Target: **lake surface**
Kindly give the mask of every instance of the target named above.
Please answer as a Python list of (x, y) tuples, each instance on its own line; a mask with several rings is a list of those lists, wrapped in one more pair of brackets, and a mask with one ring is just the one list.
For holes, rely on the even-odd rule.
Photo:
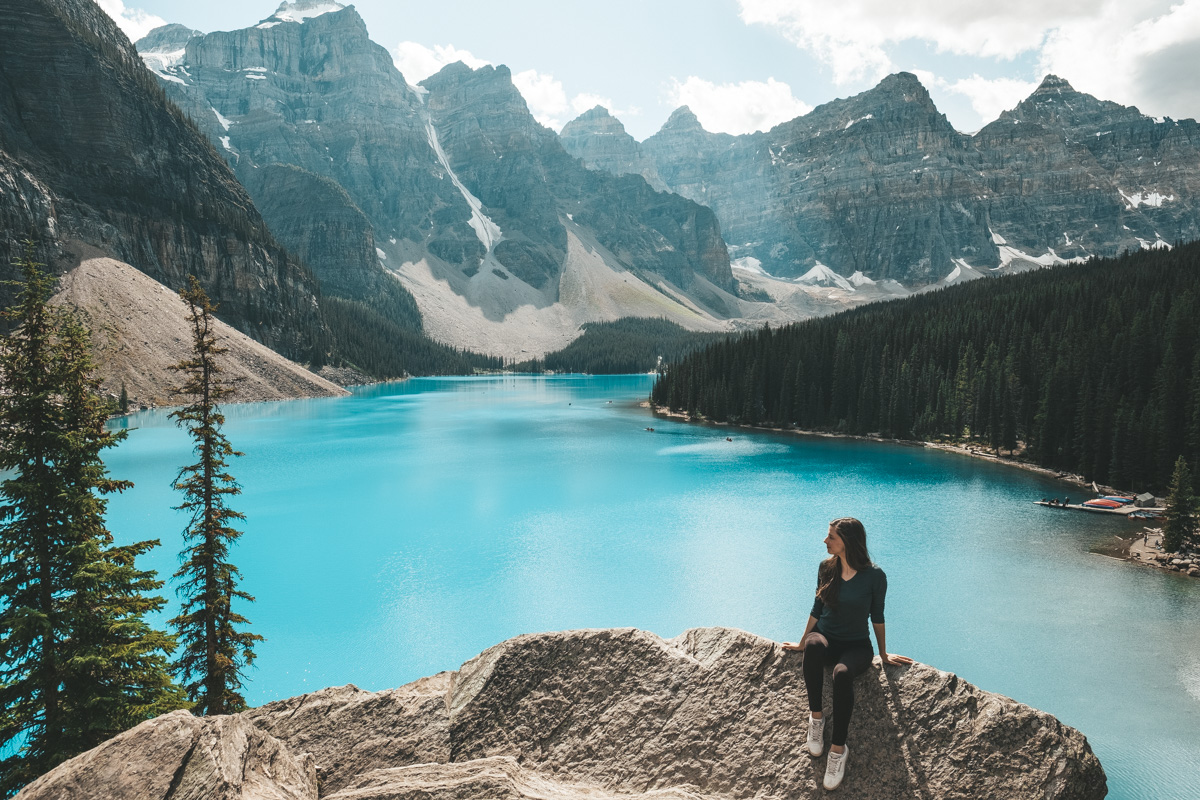
[[(889, 576), (888, 647), (1055, 715), (1086, 734), (1106, 769), (1114, 800), (1195, 798), (1200, 775), (1200, 582), (1088, 553), (1098, 539), (1141, 529), (1125, 520), (1039, 508), (1030, 501), (1079, 490), (1011, 467), (916, 447), (738, 431), (665, 421), (636, 406), (649, 392), (652, 376), (507, 376), (417, 380), (359, 389), (349, 398), (226, 407), (226, 434), (244, 456), (231, 465), (245, 492), (232, 505), (248, 516), (233, 556), (257, 602), (242, 609), (262, 636), (246, 697), (253, 705), (337, 684), (380, 690), (459, 665), (487, 647), (523, 632), (630, 625), (669, 637), (696, 626), (729, 625), (778, 640), (795, 640), (804, 629), (829, 520), (850, 514), (864, 520), (872, 555)], [(110, 502), (109, 524), (120, 541), (160, 537), (164, 545), (141, 562), (167, 576), (175, 570), (184, 522), (169, 482), (190, 456), (190, 441), (159, 410), (125, 419), (135, 431), (107, 460), (113, 475), (137, 486)]]

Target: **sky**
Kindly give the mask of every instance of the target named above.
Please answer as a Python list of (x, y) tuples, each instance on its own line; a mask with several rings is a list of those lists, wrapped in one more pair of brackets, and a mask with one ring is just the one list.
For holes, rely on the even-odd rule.
[[(452, 63), (507, 65), (535, 117), (555, 130), (595, 104), (606, 106), (639, 141), (655, 133), (675, 108), (688, 104), (707, 130), (737, 134), (768, 129), (826, 102), (865, 91), (888, 74), (903, 70), (917, 74), (952, 125), (964, 132), (977, 130), (1026, 97), (1049, 72), (1068, 80), (1077, 90), (1137, 108), (1148, 115), (1196, 119), (1200, 108), (1200, 0), (803, 0), (435, 0), (364, 0), (354, 3), (374, 41), (386, 48), (411, 84)], [(133, 40), (163, 22), (177, 22), (206, 32), (247, 27), (273, 14), (277, 4), (271, 0), (97, 0)]]

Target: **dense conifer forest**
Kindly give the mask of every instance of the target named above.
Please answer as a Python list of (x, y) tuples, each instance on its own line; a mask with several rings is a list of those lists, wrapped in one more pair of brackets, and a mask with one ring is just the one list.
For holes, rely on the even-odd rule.
[(1144, 251), (1084, 264), (980, 281), (718, 342), (667, 368), (651, 394), (654, 404), (716, 421), (925, 440), (943, 439), (976, 443), (996, 451), (1019, 451), (1032, 462), (1118, 487), (1161, 491), (1168, 483), (1180, 455), (1195, 466), (1200, 457), (1200, 242), (1169, 250)]
[(602, 374), (649, 373), (659, 367), (660, 356), (663, 363), (675, 363), (689, 353), (727, 335), (689, 331), (665, 319), (627, 317), (611, 322), (585, 324), (583, 335), (561, 350), (546, 355), (544, 359), (514, 365), (514, 369), (522, 371), (545, 371)]

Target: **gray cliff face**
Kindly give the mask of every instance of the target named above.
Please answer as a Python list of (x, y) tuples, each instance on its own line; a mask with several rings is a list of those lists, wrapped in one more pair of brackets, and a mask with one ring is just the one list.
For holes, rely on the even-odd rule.
[[(303, 9), (287, 3), (256, 27), (190, 38), (178, 60), (156, 69), (156, 51), (149, 36), (137, 43), (144, 60), (159, 76), (168, 95), (200, 125), (268, 215), (274, 233), (312, 268), (331, 293), (358, 299), (370, 298), (386, 275), (375, 253), (375, 237), (422, 242), (456, 264), (483, 252), (467, 223), (471, 210), (438, 163), (421, 114), (419, 98), (395, 68), (387, 51), (369, 40), (364, 23), (352, 7), (297, 21), (287, 11)], [(290, 173), (271, 169), (286, 164)]]
[[(346, 686), (273, 703), (237, 716), (197, 720), (178, 712), (150, 721), (61, 766), (24, 788), (20, 800), (114, 797), (159, 800), (172, 775), (187, 791), (170, 797), (229, 797), (462, 800), (504, 797), (608, 800), (622, 797), (715, 799), (823, 797), (824, 760), (807, 755), (801, 656), (753, 634), (707, 627), (667, 640), (631, 628), (523, 635), (492, 648), (451, 673), (441, 673), (395, 690), (373, 693)], [(1098, 800), (1106, 794), (1106, 776), (1083, 735), (1044, 713), (967, 684), (953, 675), (920, 665), (871, 669), (857, 681), (848, 770), (839, 794), (849, 800), (892, 800), (896, 798)]]
[(161, 61), (174, 40), (153, 48), (147, 38), (139, 44), (148, 65), (156, 68), (164, 89), (209, 135), (261, 206), (288, 222), (276, 232), (284, 243), (303, 254), (319, 275), (361, 275), (359, 294), (366, 292), (379, 265), (338, 263), (366, 247), (349, 247), (347, 240), (325, 251), (326, 208), (311, 195), (278, 195), (278, 188), (255, 174), (273, 164), (289, 165), (336, 183), (368, 221), (376, 244), (408, 259), (425, 252), (471, 277), (488, 262), (553, 298), (567, 252), (566, 222), (582, 225), (631, 269), (662, 276), (686, 289), (697, 273), (724, 288), (733, 284), (717, 221), (709, 210), (672, 195), (660, 196), (643, 182), (590, 173), (564, 151), (555, 134), (535, 123), (506, 68), (474, 70), (453, 64), (415, 90), (395, 68), (386, 50), (370, 41), (364, 23), (352, 6), (296, 21), (301, 7), (287, 3), (256, 27), (189, 38), (177, 63)]
[(495, 250), (496, 257), (517, 276), (538, 287), (556, 278), (566, 252), (566, 219), (591, 230), (597, 239), (631, 270), (660, 275), (686, 290), (697, 274), (726, 289), (733, 285), (727, 254), (716, 218), (709, 209), (672, 194), (655, 192), (641, 177), (629, 176), (615, 179), (609, 174), (587, 169), (564, 150), (556, 135), (536, 122), (513, 83), (507, 67), (471, 69), (456, 63), (421, 83), (429, 92), (426, 103), (453, 170), (480, 200), (505, 237)]
[(0, 212), (0, 259), (6, 267), (21, 250), (20, 240), (31, 236), (39, 242), (39, 256), (57, 269), (73, 267), (72, 242), (93, 246), (175, 289), (184, 285), (187, 274), (196, 274), (229, 323), (287, 355), (305, 355), (319, 325), (312, 278), (275, 243), (252, 202), (225, 163), (180, 112), (169, 103), (131, 45), (109, 17), (89, 0), (0, 1)]
[(563, 146), (590, 164), (618, 174), (652, 169), (671, 189), (715, 210), (734, 257), (755, 257), (770, 273), (790, 277), (805, 273), (819, 261), (844, 276), (859, 271), (874, 279), (896, 279), (912, 286), (937, 282), (957, 268), (1007, 271), (1200, 237), (1200, 128), (1192, 121), (1154, 121), (1135, 110), (1079, 93), (1052, 75), (1027, 100), (972, 137), (953, 130), (915, 76), (900, 72), (860, 95), (829, 103), (769, 131), (737, 137), (708, 133), (685, 107), (677, 111), (658, 133), (634, 148), (604, 149), (602, 132), (613, 124), (593, 117), (572, 122)]
[(566, 124), (559, 134), (560, 141), (569, 153), (581, 159), (588, 169), (602, 169), (618, 175), (629, 174), (640, 174), (656, 191), (671, 191), (658, 175), (653, 163), (642, 153), (637, 142), (625, 129), (622, 123), (603, 107), (598, 105)]

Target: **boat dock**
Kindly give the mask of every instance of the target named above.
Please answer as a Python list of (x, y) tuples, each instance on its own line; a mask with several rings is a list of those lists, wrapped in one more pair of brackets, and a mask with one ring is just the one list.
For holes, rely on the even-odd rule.
[(1041, 500), (1033, 502), (1037, 505), (1050, 508), (1108, 514), (1138, 519), (1154, 519), (1159, 517), (1166, 509), (1156, 507), (1150, 508), (1136, 506), (1132, 504), (1118, 508), (1105, 508), (1073, 503), (1067, 504)]

